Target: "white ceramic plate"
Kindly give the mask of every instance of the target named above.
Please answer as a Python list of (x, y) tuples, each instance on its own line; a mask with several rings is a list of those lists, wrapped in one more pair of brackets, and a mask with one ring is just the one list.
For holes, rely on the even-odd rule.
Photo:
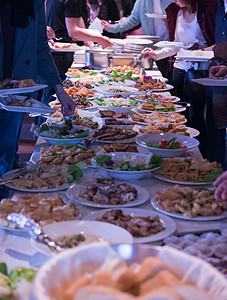
[[(169, 158), (172, 157), (177, 157), (187, 153), (185, 152), (196, 147), (199, 145), (199, 141), (193, 138), (186, 136), (177, 134), (163, 133), (152, 133), (154, 134), (149, 134), (141, 136), (140, 136), (136, 139), (136, 143), (141, 146), (147, 149), (154, 154)], [(186, 146), (188, 148), (184, 149), (165, 149), (150, 147), (146, 145), (156, 145), (160, 143), (161, 141), (165, 140), (169, 141), (174, 138), (176, 138), (176, 142), (179, 142), (182, 146)]]
[[(133, 243), (149, 243), (158, 241), (163, 239), (174, 233), (176, 230), (176, 223), (170, 218), (163, 215), (150, 210), (145, 209), (129, 208), (123, 208), (121, 209), (124, 215), (138, 216), (143, 217), (158, 215), (161, 221), (164, 225), (166, 229), (156, 234), (151, 235), (146, 237), (139, 237), (141, 238), (134, 237), (133, 239)], [(86, 220), (96, 220), (97, 218), (101, 218), (105, 212), (112, 210), (110, 209), (104, 209), (106, 210), (102, 210), (91, 213), (82, 219)]]
[[(122, 86), (135, 87), (133, 86), (137, 83), (136, 82), (132, 80), (127, 79), (123, 82), (119, 80), (120, 81), (111, 81), (110, 83), (106, 83), (104, 84), (98, 82), (100, 81), (96, 81), (95, 84), (98, 86), (114, 86), (112, 85), (117, 86)], [(104, 80), (109, 80), (107, 79), (111, 80), (111, 77), (110, 79), (108, 78), (104, 78)]]
[(43, 89), (47, 87), (47, 85), (41, 84), (35, 84), (34, 86), (28, 87), (19, 88), (5, 89), (0, 89), (0, 95), (8, 95), (13, 94), (30, 93), (38, 90)]
[[(32, 101), (36, 106), (18, 106), (6, 105), (1, 102), (0, 101), (0, 106), (2, 106), (2, 108), (8, 111), (20, 112), (31, 113), (43, 114), (48, 113), (53, 113), (54, 111), (54, 110), (43, 103), (35, 99), (32, 99)], [(18, 96), (16, 95), (14, 96), (18, 99), (16, 100), (21, 100), (21, 102), (28, 97), (22, 96)]]
[(158, 202), (154, 200), (156, 199), (152, 199), (151, 202), (151, 204), (155, 210), (156, 209), (159, 212), (174, 218), (186, 220), (195, 221), (214, 221), (223, 219), (227, 217), (227, 211), (225, 211), (221, 214), (223, 215), (215, 216), (201, 216), (193, 218), (190, 218), (179, 213), (170, 213), (165, 210), (163, 206), (158, 203)]
[[(74, 235), (78, 234), (91, 235), (103, 239), (103, 241), (100, 240), (98, 243), (102, 243), (117, 244), (127, 243), (131, 244), (133, 241), (133, 237), (129, 232), (122, 228), (112, 224), (103, 222), (87, 221), (75, 221), (66, 221), (54, 223), (47, 225), (43, 226), (43, 230), (49, 236), (55, 240), (60, 237), (66, 235)], [(43, 244), (38, 242), (33, 239), (30, 239), (33, 246), (36, 250), (40, 252), (49, 256), (54, 255), (48, 247)]]
[[(117, 95), (122, 95), (122, 97), (126, 98), (130, 96), (130, 95), (135, 93), (138, 92), (138, 89), (136, 88), (124, 86), (112, 85), (114, 86), (100, 86), (95, 88), (96, 91), (102, 94), (107, 97), (111, 97)], [(113, 92), (109, 90), (114, 89), (120, 90), (119, 89), (127, 91), (128, 92)]]
[(207, 78), (201, 78), (197, 79), (192, 79), (192, 81), (197, 82), (195, 83), (201, 84), (205, 86), (222, 86), (227, 87), (227, 78), (223, 79)]
[(171, 180), (167, 178), (162, 175), (158, 174), (155, 174), (153, 171), (152, 175), (156, 178), (163, 181), (170, 183), (176, 184), (189, 185), (199, 185), (197, 186), (204, 185), (210, 185), (214, 183), (212, 182), (197, 182), (183, 181), (179, 181)]
[[(109, 176), (120, 180), (138, 180), (142, 178), (152, 171), (153, 171), (161, 167), (162, 166), (157, 167), (153, 169), (149, 169), (137, 171), (126, 171), (111, 169), (105, 167), (99, 166), (96, 163), (96, 156), (91, 159), (92, 164), (108, 172)], [(121, 159), (126, 156), (143, 157), (145, 158), (150, 156), (150, 154), (146, 153), (141, 153), (123, 152), (111, 152), (105, 154), (110, 157), (114, 161), (122, 160)]]
[(112, 208), (129, 207), (136, 206), (146, 202), (148, 199), (149, 201), (150, 196), (149, 192), (144, 188), (135, 184), (131, 183), (125, 181), (115, 180), (115, 184), (126, 183), (136, 188), (137, 190), (137, 196), (136, 200), (123, 204), (115, 204), (117, 205), (109, 204), (103, 204), (85, 200), (81, 198), (79, 198), (78, 194), (80, 190), (81, 190), (86, 187), (85, 186), (83, 187), (79, 184), (75, 184), (68, 189), (66, 193), (67, 197), (72, 201), (78, 203), (88, 206), (98, 208)]
[[(184, 107), (180, 105), (175, 105), (175, 109), (177, 109), (173, 112), (178, 112), (176, 113), (182, 112), (186, 110), (186, 107)], [(153, 110), (146, 110), (141, 108), (141, 105), (139, 105), (137, 109), (139, 112), (147, 113), (151, 113), (156, 111), (155, 110), (151, 111)], [(164, 114), (168, 113), (172, 113), (172, 111), (165, 112), (159, 111), (157, 112), (162, 113), (166, 113)], [(163, 103), (165, 103), (164, 101)]]
[[(81, 48), (80, 46), (79, 46), (75, 43), (62, 43), (56, 42), (53, 46), (50, 42), (48, 43), (50, 48), (56, 52), (74, 52), (82, 49)], [(57, 47), (57, 48), (55, 47), (56, 45)], [(58, 48), (59, 47), (61, 48)]]
[(203, 51), (199, 50), (191, 51), (187, 50), (189, 51), (182, 51), (177, 54), (176, 58), (179, 59), (190, 61), (201, 62), (206, 62), (213, 58), (214, 56), (214, 52), (212, 51)]
[(157, 92), (166, 91), (170, 90), (174, 88), (172, 85), (168, 84), (166, 86), (168, 87), (164, 89), (154, 89), (156, 88), (152, 89), (153, 92)]
[[(75, 144), (79, 144), (80, 143), (85, 139), (90, 137), (94, 130), (91, 129), (87, 127), (75, 125), (72, 126), (75, 128), (77, 128), (82, 129), (86, 131), (88, 129), (89, 131), (89, 135), (85, 137), (80, 138), (66, 139), (68, 138), (61, 139), (55, 138), (45, 137), (41, 135), (40, 134), (40, 127), (36, 129), (35, 128), (34, 134), (37, 136), (42, 138), (46, 140), (46, 142), (47, 142), (52, 145), (57, 145), (61, 143)], [(53, 126), (58, 127), (62, 127), (66, 125), (50, 125)]]
[[(171, 103), (179, 102), (181, 99), (179, 97), (173, 96), (167, 96), (165, 97), (169, 99), (168, 102), (173, 102)], [(148, 100), (144, 100), (139, 98), (134, 97), (135, 99), (142, 103), (146, 103), (147, 101)], [(157, 102), (161, 102), (165, 103), (165, 101), (163, 101), (160, 99), (159, 101), (154, 99), (156, 103)]]
[(185, 44), (181, 42), (169, 41), (160, 41), (154, 45), (155, 47), (164, 48), (178, 48), (187, 49), (191, 47), (192, 45), (193, 44), (187, 45), (185, 45)]
[[(70, 187), (73, 183), (70, 183), (62, 187), (58, 187), (49, 189), (38, 189), (26, 188), (28, 189), (16, 187), (12, 184), (9, 182), (4, 185), (11, 189), (23, 192), (31, 193), (36, 192), (36, 193), (45, 192), (53, 192), (57, 191), (64, 190)], [(10, 175), (14, 173), (17, 170), (11, 170), (13, 171), (9, 171), (4, 174), (1, 179), (4, 180), (4, 177), (10, 178), (11, 177)], [(16, 177), (11, 176), (14, 178)]]

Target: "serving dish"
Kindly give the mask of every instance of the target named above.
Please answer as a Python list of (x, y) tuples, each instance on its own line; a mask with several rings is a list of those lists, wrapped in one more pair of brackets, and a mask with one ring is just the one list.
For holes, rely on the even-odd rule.
[(100, 93), (107, 97), (111, 97), (116, 95), (120, 95), (125, 98), (129, 97), (132, 94), (136, 94), (134, 93), (138, 92), (138, 89), (132, 87), (124, 86), (112, 85), (114, 86), (101, 86), (95, 87), (95, 90)]
[(137, 106), (138, 102), (137, 100), (134, 100), (130, 98), (117, 98), (111, 97), (109, 98), (98, 98), (95, 100), (94, 101), (97, 106), (99, 109), (100, 110), (111, 110), (115, 112), (116, 113), (126, 113), (128, 114), (131, 110)]
[[(187, 136), (175, 134), (165, 133), (155, 133), (153, 134), (149, 134), (141, 136), (140, 136), (136, 139), (136, 143), (141, 146), (144, 147), (150, 151), (154, 154), (159, 155), (163, 157), (175, 157), (183, 155), (189, 150), (194, 148), (198, 146), (199, 145), (199, 141), (193, 138)], [(170, 141), (175, 138), (176, 138), (175, 142), (179, 142), (180, 144), (181, 145), (187, 147), (183, 149), (165, 149), (153, 147), (150, 146), (153, 145), (158, 145), (161, 141), (165, 140), (169, 142)]]

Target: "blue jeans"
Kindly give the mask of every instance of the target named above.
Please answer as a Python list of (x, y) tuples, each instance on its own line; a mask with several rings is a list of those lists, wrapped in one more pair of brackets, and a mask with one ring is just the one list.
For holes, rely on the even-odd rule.
[[(15, 156), (16, 151), (19, 140), (20, 131), (24, 116), (24, 113), (19, 113), (11, 112), (4, 110), (0, 110), (0, 177), (6, 172), (11, 170)], [(0, 199), (9, 197), (9, 190), (4, 186), (0, 186)]]

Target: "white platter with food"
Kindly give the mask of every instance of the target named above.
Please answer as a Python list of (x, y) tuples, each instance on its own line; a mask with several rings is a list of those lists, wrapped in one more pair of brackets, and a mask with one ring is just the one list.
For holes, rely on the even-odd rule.
[(178, 53), (175, 57), (176, 59), (187, 60), (185, 61), (202, 62), (207, 62), (214, 57), (214, 52), (212, 51), (207, 51), (197, 50), (193, 51), (187, 50), (182, 50), (178, 52)]
[(204, 185), (211, 185), (214, 183), (212, 182), (201, 182), (185, 181), (177, 181), (169, 179), (166, 177), (162, 175), (158, 174), (155, 174), (154, 171), (152, 174), (155, 178), (169, 183), (185, 185), (195, 185), (199, 186)]
[(154, 197), (151, 201), (151, 203), (152, 207), (160, 213), (167, 215), (167, 216), (179, 219), (191, 221), (217, 221), (222, 219), (227, 218), (227, 211), (224, 211), (221, 215), (209, 216), (200, 216), (191, 218), (179, 213), (171, 213), (166, 211), (163, 206), (156, 201), (155, 202), (155, 198)]
[[(41, 127), (37, 128), (34, 132), (35, 135), (44, 139), (50, 144), (52, 145), (56, 145), (62, 143), (62, 142), (70, 144), (76, 144), (80, 143), (86, 138), (90, 137), (93, 132), (93, 130), (87, 127), (75, 125), (74, 124), (72, 130), (70, 130), (68, 135), (63, 136), (59, 131), (61, 129), (67, 127), (64, 125), (54, 125), (49, 126), (46, 124), (42, 124)], [(44, 125), (51, 129), (43, 130), (42, 132), (42, 129)], [(83, 134), (83, 137), (80, 137), (79, 136)], [(74, 139), (73, 135), (74, 136), (76, 137)], [(46, 132), (45, 134), (43, 133)]]
[(54, 112), (54, 110), (43, 103), (35, 99), (22, 96), (14, 95), (13, 98), (9, 98), (6, 96), (0, 97), (0, 106), (4, 109), (8, 111), (20, 112), (41, 114), (52, 113)]
[[(121, 208), (121, 212), (122, 211), (124, 215), (136, 216), (141, 217), (146, 217), (158, 215), (160, 219), (160, 222), (164, 225), (165, 229), (157, 233), (142, 237), (133, 237), (133, 243), (147, 243), (156, 242), (165, 238), (172, 234), (176, 231), (176, 223), (170, 218), (162, 215), (151, 210), (142, 209), (134, 208)], [(109, 211), (111, 211), (111, 209), (103, 209), (105, 210), (96, 211), (91, 213), (83, 218), (83, 220), (92, 220), (96, 221), (96, 219), (100, 218), (104, 215), (103, 214)]]
[(122, 180), (138, 180), (142, 178), (152, 171), (157, 169), (161, 167), (162, 162), (162, 158), (151, 154), (143, 153), (119, 152), (111, 152), (104, 155), (100, 155), (92, 158), (92, 164), (103, 169), (108, 172), (111, 177)]
[(74, 52), (82, 49), (81, 48), (80, 46), (79, 46), (75, 43), (65, 43), (55, 42), (53, 45), (50, 41), (49, 44), (48, 42), (50, 48), (52, 48), (50, 49), (56, 52)]
[[(165, 113), (170, 113), (174, 112), (171, 110), (167, 111), (157, 110), (153, 109), (155, 110), (142, 109), (141, 107), (141, 103), (137, 108), (136, 106), (136, 110), (140, 113), (142, 112), (143, 113), (151, 113), (156, 112), (163, 113), (167, 114)], [(185, 111), (186, 109), (186, 107), (184, 107), (181, 105), (174, 105), (175, 110), (173, 111), (178, 113)], [(165, 104), (165, 103), (166, 102), (162, 103)]]
[(166, 88), (162, 89), (158, 89), (154, 88), (153, 87), (152, 92), (161, 92), (168, 91), (174, 89), (174, 86), (170, 85), (171, 84), (166, 84)]
[[(156, 133), (152, 134), (148, 134), (140, 136), (136, 139), (136, 143), (152, 152), (154, 154), (159, 155), (163, 157), (175, 157), (183, 155), (189, 150), (194, 148), (198, 146), (199, 145), (199, 141), (193, 138), (186, 136), (177, 134), (163, 133)], [(166, 146), (167, 147), (171, 147), (172, 145), (172, 149), (170, 148), (162, 148), (156, 146), (160, 144), (164, 141), (168, 142)], [(179, 143), (179, 146), (175, 146), (177, 145), (174, 143)], [(172, 144), (170, 146), (170, 144), (172, 140)], [(184, 148), (179, 148), (181, 147), (186, 147)], [(157, 147), (153, 147), (151, 146), (155, 146)]]
[(128, 79), (123, 80), (111, 78), (104, 78), (104, 79), (97, 81), (94, 83), (98, 86), (124, 86), (133, 87), (136, 83), (135, 81)]
[[(41, 84), (34, 84), (34, 85), (29, 87), (15, 88), (4, 89), (0, 89), (0, 95), (8, 95), (25, 93), (31, 93), (41, 89), (43, 89), (47, 87), (47, 85)], [(16, 82), (20, 82), (18, 81), (13, 81)]]
[(216, 86), (227, 87), (227, 78), (199, 78), (197, 79), (192, 79), (192, 81), (205, 86)]
[(72, 185), (67, 191), (66, 194), (69, 199), (74, 202), (84, 205), (97, 208), (112, 208), (131, 207), (136, 206), (141, 204), (144, 203), (149, 200), (150, 196), (149, 192), (144, 188), (140, 186), (133, 183), (129, 183), (125, 181), (116, 180), (115, 183), (116, 185), (123, 184), (127, 184), (137, 190), (137, 195), (135, 200), (130, 201), (123, 204), (107, 204), (99, 203), (92, 201), (85, 200), (80, 194), (81, 193), (86, 192), (86, 188), (88, 184), (83, 186), (81, 183)]
[[(50, 237), (56, 241), (63, 236), (68, 236), (81, 235), (85, 237), (85, 240), (78, 244), (76, 247), (87, 244), (97, 243), (104, 244), (102, 243), (115, 244), (119, 244), (126, 243), (130, 244), (134, 241), (130, 233), (124, 229), (115, 225), (103, 222), (87, 221), (84, 220), (80, 221), (79, 220), (75, 221), (66, 221), (49, 224), (42, 227), (44, 233), (48, 234)], [(33, 239), (30, 239), (33, 246), (36, 250), (46, 255), (50, 256), (55, 254), (45, 245)], [(65, 250), (70, 249), (66, 247)]]
[(133, 87), (113, 85), (114, 86), (101, 86), (95, 87), (95, 90), (100, 93), (104, 95), (106, 97), (112, 97), (116, 95), (120, 95), (125, 98), (129, 97), (132, 94), (134, 94), (139, 91), (138, 90), (137, 88), (133, 88)]
[[(181, 99), (179, 97), (173, 96), (169, 95), (171, 96), (165, 96), (163, 95), (163, 97), (168, 99), (168, 101), (166, 101), (167, 102), (176, 103), (174, 102), (179, 102)], [(146, 103), (148, 99), (144, 99), (141, 97), (140, 97), (132, 96), (141, 103)], [(154, 98), (154, 101), (157, 102), (161, 102), (165, 103), (165, 102), (165, 100), (163, 101), (160, 97), (160, 100)], [(162, 95), (162, 93), (157, 93), (157, 92), (154, 94), (161, 95)], [(148, 98), (152, 99), (152, 94), (151, 97)]]
[(99, 110), (111, 110), (115, 112), (116, 113), (126, 113), (128, 114), (131, 110), (137, 106), (138, 102), (137, 100), (134, 100), (130, 98), (115, 98), (112, 97), (108, 98), (99, 98), (94, 101), (94, 102), (97, 106)]

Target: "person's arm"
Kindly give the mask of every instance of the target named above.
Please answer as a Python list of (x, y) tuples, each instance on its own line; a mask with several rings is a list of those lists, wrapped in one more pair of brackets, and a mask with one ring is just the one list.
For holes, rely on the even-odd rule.
[(91, 41), (96, 42), (101, 44), (103, 48), (110, 47), (113, 45), (108, 37), (103, 36), (99, 36), (92, 33), (88, 30), (84, 28), (81, 28), (77, 26), (78, 18), (65, 18), (65, 21), (68, 33), (71, 38), (78, 41)]
[(37, 72), (40, 83), (49, 85), (47, 89), (44, 90), (48, 93), (54, 88), (59, 99), (62, 105), (62, 110), (64, 114), (69, 115), (74, 114), (75, 106), (76, 106), (74, 102), (68, 94), (64, 91), (60, 77), (53, 59), (50, 53), (50, 49), (48, 45), (45, 14), (44, 5), (40, 8), (37, 17)]
[(102, 20), (101, 23), (106, 31), (113, 33), (123, 32), (131, 29), (140, 24), (141, 21), (140, 14), (143, 7), (141, 7), (141, 2), (142, 1), (138, 0), (135, 3), (135, 4), (130, 16), (125, 19), (117, 24), (110, 24), (106, 21)]
[(209, 73), (209, 77), (211, 78), (226, 77), (227, 75), (227, 66), (225, 65), (221, 65), (217, 66), (212, 66), (210, 69)]

